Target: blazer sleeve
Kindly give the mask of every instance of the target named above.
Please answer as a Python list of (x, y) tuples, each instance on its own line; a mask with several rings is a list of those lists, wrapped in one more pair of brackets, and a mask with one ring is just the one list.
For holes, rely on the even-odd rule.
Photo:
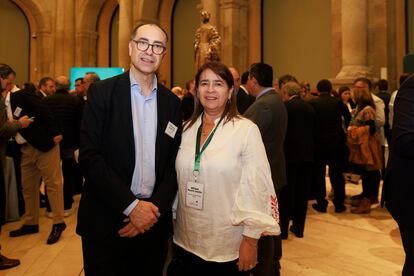
[(105, 133), (105, 122), (109, 111), (106, 103), (110, 98), (106, 92), (99, 90), (93, 83), (88, 90), (88, 100), (85, 106), (81, 128), (80, 141), (80, 149), (79, 162), (85, 177), (85, 192), (93, 194), (101, 202), (117, 214), (120, 214), (136, 199), (130, 189), (130, 183), (127, 183), (107, 164), (105, 156), (105, 141), (104, 137)]

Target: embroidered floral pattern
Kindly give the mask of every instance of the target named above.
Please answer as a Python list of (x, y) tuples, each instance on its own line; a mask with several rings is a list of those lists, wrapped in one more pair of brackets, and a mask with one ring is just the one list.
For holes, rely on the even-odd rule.
[(279, 214), (278, 201), (276, 196), (271, 195), (270, 198), (271, 204), (272, 216), (277, 222), (279, 225)]

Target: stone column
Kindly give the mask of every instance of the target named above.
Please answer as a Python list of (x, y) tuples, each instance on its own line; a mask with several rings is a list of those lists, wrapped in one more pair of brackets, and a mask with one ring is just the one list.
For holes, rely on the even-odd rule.
[(69, 76), (70, 72), (70, 67), (74, 66), (75, 46), (75, 39), (74, 35), (75, 31), (74, 5), (74, 1), (58, 0), (56, 2), (56, 12), (55, 35), (55, 64), (54, 77), (61, 75)]
[(220, 0), (220, 15), (221, 13), (219, 33), (222, 39), (221, 61), (229, 66), (232, 66), (236, 68), (240, 71), (244, 71), (248, 66), (248, 45), (247, 41), (248, 29), (248, 0)]
[(38, 48), (38, 55), (37, 53), (38, 58), (37, 67), (37, 79), (47, 76), (52, 76), (54, 69), (55, 65), (53, 57), (54, 49), (53, 37), (50, 30), (43, 29), (37, 32), (36, 37), (38, 45), (37, 50)]
[(118, 67), (129, 68), (130, 64), (130, 61), (128, 49), (128, 44), (130, 40), (130, 34), (132, 30), (133, 24), (133, 0), (119, 0), (119, 26), (118, 33), (119, 31), (118, 46)]
[(96, 31), (90, 30), (82, 30), (76, 34), (76, 42), (77, 40), (76, 49), (77, 56), (76, 61), (76, 66), (81, 67), (96, 67), (96, 60), (97, 54), (96, 50), (98, 34)]
[(369, 70), (367, 66), (367, 0), (341, 0), (341, 6), (342, 14), (341, 12), (342, 42), (342, 69), (336, 77), (336, 79), (348, 80), (352, 80), (358, 77), (369, 75)]

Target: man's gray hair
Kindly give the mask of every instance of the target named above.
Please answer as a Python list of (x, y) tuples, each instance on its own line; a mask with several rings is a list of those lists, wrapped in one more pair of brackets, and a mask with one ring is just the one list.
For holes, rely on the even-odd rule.
[(292, 81), (290, 81), (286, 83), (282, 86), (282, 91), (286, 92), (288, 96), (292, 96), (299, 95), (301, 90), (301, 89), (300, 85), (296, 82)]

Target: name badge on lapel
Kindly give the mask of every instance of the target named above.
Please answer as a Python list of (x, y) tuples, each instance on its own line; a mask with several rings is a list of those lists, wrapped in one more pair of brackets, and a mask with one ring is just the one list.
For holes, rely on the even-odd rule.
[(167, 126), (165, 130), (165, 133), (172, 138), (174, 138), (177, 131), (178, 127), (173, 124), (174, 123), (168, 122)]
[(22, 111), (22, 108), (18, 107), (16, 107), (15, 112), (14, 110), (13, 116), (18, 117), (19, 117)]

